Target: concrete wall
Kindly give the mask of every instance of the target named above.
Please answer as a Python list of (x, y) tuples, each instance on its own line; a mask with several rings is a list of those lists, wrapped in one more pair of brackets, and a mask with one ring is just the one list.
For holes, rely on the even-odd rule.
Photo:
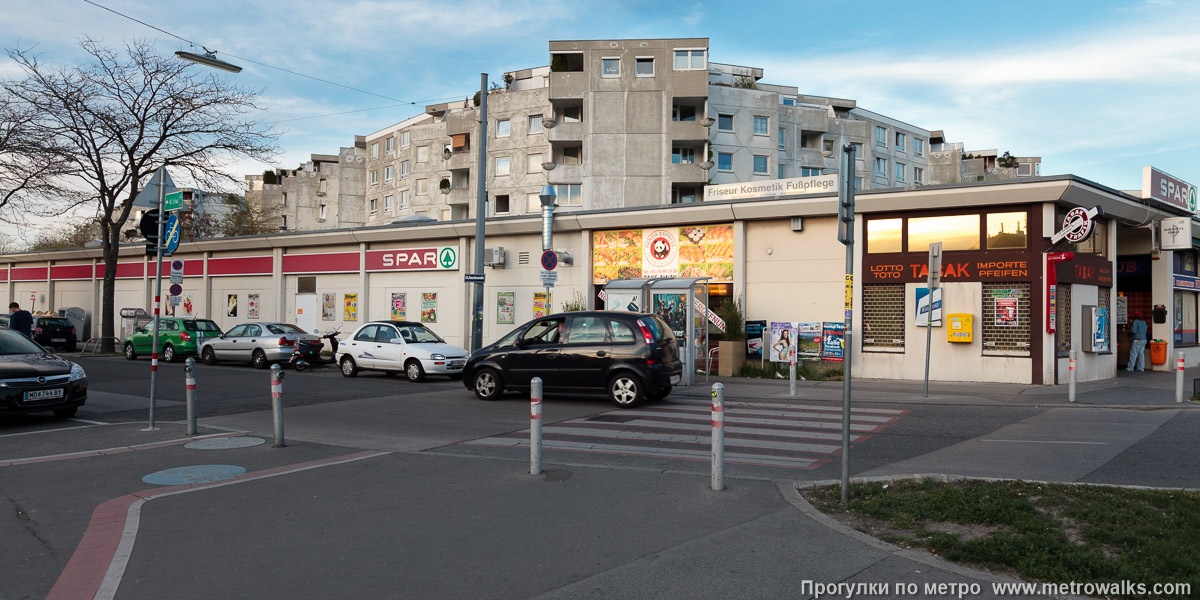
[[(845, 269), (845, 247), (836, 243), (836, 218), (805, 218), (803, 232), (792, 232), (789, 221), (750, 222), (746, 224), (745, 247), (745, 306), (747, 319), (756, 320), (809, 322), (843, 320), (843, 296)], [(800, 279), (805, 282), (799, 291), (795, 282)]]

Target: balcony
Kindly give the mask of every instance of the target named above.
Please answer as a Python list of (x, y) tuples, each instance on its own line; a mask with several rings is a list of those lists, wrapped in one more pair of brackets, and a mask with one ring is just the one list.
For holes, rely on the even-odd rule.
[[(798, 165), (811, 168), (826, 168), (827, 160), (823, 155), (821, 150), (809, 148), (802, 148), (797, 151), (794, 159)], [(833, 160), (832, 166), (836, 166), (836, 159), (830, 159)]]
[(695, 164), (675, 164), (673, 163), (668, 165), (667, 174), (673, 183), (680, 184), (706, 184), (709, 176), (708, 171)]
[(584, 136), (583, 122), (574, 121), (576, 122), (560, 122), (553, 128), (547, 130), (547, 139), (551, 142), (574, 141), (582, 141)]
[(547, 172), (547, 182), (552, 185), (567, 183), (573, 183), (577, 184), (583, 181), (584, 172), (583, 165), (579, 164), (559, 164), (552, 170)]
[(827, 132), (829, 129), (829, 114), (827, 110), (822, 108), (796, 107), (795, 112), (796, 120), (802, 130), (808, 132)]
[(454, 152), (448, 160), (440, 157), (436, 160), (440, 160), (445, 163), (444, 168), (450, 170), (468, 170), (475, 166), (476, 161), (473, 153), (468, 150), (463, 152)]
[(451, 188), (450, 194), (441, 194), (440, 191), (437, 195), (443, 198), (445, 203), (452, 206), (459, 205), (464, 205), (469, 206), (476, 200), (477, 194), (468, 187)]
[(582, 99), (588, 89), (589, 83), (588, 73), (581, 71), (573, 72), (550, 72), (549, 97), (550, 101), (564, 99)]
[(699, 121), (695, 120), (691, 121), (670, 121), (668, 125), (668, 138), (676, 142), (682, 141), (697, 142), (702, 142), (706, 141), (708, 132), (706, 128), (700, 125)]
[(708, 98), (709, 78), (707, 69), (670, 71), (671, 95), (676, 98)]

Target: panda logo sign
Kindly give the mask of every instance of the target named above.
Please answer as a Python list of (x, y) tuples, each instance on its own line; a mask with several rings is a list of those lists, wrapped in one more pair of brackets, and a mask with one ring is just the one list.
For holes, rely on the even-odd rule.
[(678, 275), (678, 239), (675, 232), (666, 229), (648, 231), (644, 238), (644, 249), (643, 256), (644, 260), (643, 277), (674, 277)]

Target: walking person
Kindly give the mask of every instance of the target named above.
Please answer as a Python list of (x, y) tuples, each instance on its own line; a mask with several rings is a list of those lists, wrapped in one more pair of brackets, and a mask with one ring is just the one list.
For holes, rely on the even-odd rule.
[(9, 306), (10, 313), (9, 328), (20, 333), (21, 333), (32, 340), (33, 318), (29, 311), (22, 310), (17, 302), (11, 302)]
[(1138, 310), (1133, 312), (1133, 320), (1130, 326), (1130, 330), (1132, 338), (1128, 363), (1125, 371), (1144, 371), (1144, 352), (1147, 342), (1147, 323), (1141, 318), (1141, 314)]

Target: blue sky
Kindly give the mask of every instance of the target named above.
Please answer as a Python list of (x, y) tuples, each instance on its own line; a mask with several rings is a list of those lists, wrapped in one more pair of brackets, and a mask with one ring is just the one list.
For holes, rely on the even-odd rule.
[[(1150, 164), (1195, 184), (1200, 182), (1200, 35), (1200, 3), (1193, 0), (946, 2), (872, 2), (850, 0), (761, 2), (742, 7), (726, 2), (637, 2), (569, 0), (491, 2), (211, 0), (197, 3), (95, 0), (103, 5), (215, 50), (246, 70), (230, 77), (240, 85), (262, 91), (260, 119), (283, 130), (277, 164), (230, 164), (232, 173), (257, 173), (270, 166), (295, 168), (312, 153), (333, 154), (353, 140), (422, 112), (424, 104), (468, 97), (477, 90), (481, 71), (498, 82), (506, 71), (548, 64), (547, 40), (582, 39), (709, 37), (711, 61), (764, 68), (764, 82), (799, 86), (800, 92), (856, 99), (859, 106), (928, 129), (941, 129), (970, 149), (993, 149), (1043, 157), (1043, 174), (1075, 174), (1118, 189), (1140, 189), (1142, 165)], [(164, 53), (189, 48), (185, 42), (78, 0), (8, 0), (0, 18), (0, 40), (5, 48), (34, 46), (46, 62), (72, 63), (82, 60), (77, 40), (86, 34), (116, 44), (138, 37), (154, 40)], [(231, 57), (238, 56), (392, 98), (348, 90)], [(0, 59), (0, 75), (14, 75), (12, 63)]]

